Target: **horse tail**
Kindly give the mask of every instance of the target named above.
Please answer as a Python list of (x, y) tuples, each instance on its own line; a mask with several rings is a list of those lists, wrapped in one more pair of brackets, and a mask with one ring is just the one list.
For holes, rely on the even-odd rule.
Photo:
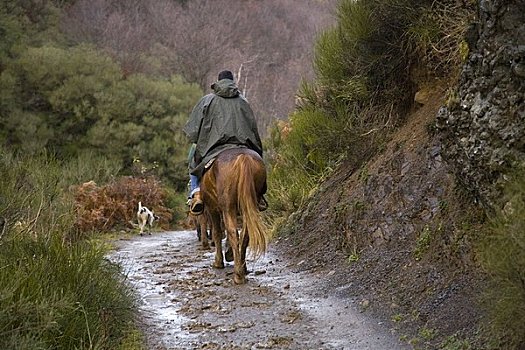
[(250, 250), (255, 257), (259, 257), (266, 252), (268, 240), (266, 234), (266, 229), (262, 220), (257, 206), (258, 198), (255, 183), (256, 169), (261, 167), (260, 162), (248, 155), (241, 154), (237, 159), (236, 164), (239, 168), (238, 176), (237, 201), (242, 220), (241, 242), (247, 231), (249, 235), (249, 246)]

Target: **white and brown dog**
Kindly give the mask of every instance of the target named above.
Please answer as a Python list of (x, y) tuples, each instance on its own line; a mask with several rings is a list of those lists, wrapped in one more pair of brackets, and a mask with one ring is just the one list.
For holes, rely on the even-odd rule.
[(149, 227), (148, 232), (151, 236), (151, 229), (153, 226), (153, 221), (161, 219), (146, 207), (142, 206), (141, 202), (139, 202), (138, 205), (137, 218), (140, 230), (140, 235), (142, 236), (147, 224)]

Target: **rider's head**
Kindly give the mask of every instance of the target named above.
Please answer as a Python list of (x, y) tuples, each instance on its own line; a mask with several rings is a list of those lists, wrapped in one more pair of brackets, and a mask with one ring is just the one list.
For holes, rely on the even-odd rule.
[(228, 70), (224, 70), (220, 72), (218, 76), (218, 81), (222, 80), (223, 79), (227, 79), (234, 80), (232, 72)]

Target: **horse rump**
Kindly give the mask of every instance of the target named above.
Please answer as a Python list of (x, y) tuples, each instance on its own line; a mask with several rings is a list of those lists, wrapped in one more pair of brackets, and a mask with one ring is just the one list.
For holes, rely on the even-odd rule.
[[(209, 212), (212, 222), (212, 234), (216, 247), (214, 267), (223, 269), (224, 265), (221, 243), (222, 232), (226, 231), (228, 241), (233, 250), (234, 272), (234, 282), (238, 284), (245, 283), (246, 267), (246, 253), (248, 246), (253, 255), (257, 257), (265, 253), (268, 242), (266, 231), (258, 207), (259, 200), (266, 190), (266, 169), (262, 158), (255, 152), (246, 148), (224, 150), (219, 154), (210, 169), (205, 173), (201, 182), (201, 190), (206, 207)], [(239, 217), (241, 222), (241, 231), (237, 231), (237, 224)]]

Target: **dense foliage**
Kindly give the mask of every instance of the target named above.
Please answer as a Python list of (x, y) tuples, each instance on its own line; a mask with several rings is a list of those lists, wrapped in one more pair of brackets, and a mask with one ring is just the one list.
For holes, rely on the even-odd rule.
[(104, 259), (105, 251), (97, 247), (76, 243), (70, 246), (64, 243), (60, 236), (55, 234), (33, 238), (25, 234), (8, 234), (0, 247), (0, 264), (2, 268), (0, 272), (0, 347), (4, 349), (71, 349), (116, 348), (126, 336), (126, 332), (132, 325), (134, 315), (132, 292), (122, 286), (118, 268)]
[[(381, 150), (381, 145), (387, 138), (391, 128), (403, 123), (402, 117), (413, 102), (415, 92), (427, 83), (436, 79), (450, 82), (454, 88), (460, 70), (468, 55), (472, 39), (470, 31), (475, 20), (477, 1), (436, 1), (387, 0), (341, 0), (337, 9), (337, 26), (322, 33), (316, 42), (314, 63), (317, 75), (313, 82), (304, 82), (297, 98), (297, 106), (288, 123), (276, 123), (268, 141), (271, 174), (270, 199), (275, 228), (281, 228), (283, 220), (293, 220), (288, 214), (305, 207), (310, 197), (330, 171), (341, 163), (356, 170), (373, 154)], [(504, 208), (495, 215), (489, 228), (480, 235), (475, 249), (482, 266), (488, 274), (490, 286), (486, 291), (487, 318), (482, 326), (488, 331), (481, 336), (487, 348), (521, 349), (525, 343), (524, 333), (525, 297), (524, 219), (525, 215), (523, 168), (514, 176), (500, 205)], [(458, 346), (471, 348), (467, 341)]]
[(276, 124), (267, 143), (270, 151), (272, 189), (270, 196), (277, 211), (293, 212), (303, 203), (322, 178), (343, 160), (348, 167), (357, 169), (372, 155), (380, 149), (392, 128), (403, 122), (402, 117), (412, 103), (414, 94), (422, 83), (431, 78), (442, 78), (456, 73), (465, 55), (465, 33), (475, 14), (475, 5), (469, 2), (461, 4), (451, 0), (433, 1), (395, 0), (381, 0), (365, 1), (341, 0), (337, 8), (337, 24), (331, 29), (324, 31), (316, 41), (314, 55), (315, 81), (302, 83), (296, 102), (297, 106), (286, 125)]
[(86, 150), (98, 154), (102, 154), (121, 166), (124, 173), (131, 173), (134, 160), (140, 160), (144, 168), (151, 170), (180, 191), (185, 190), (187, 178), (186, 160), (187, 144), (181, 130), (193, 105), (203, 92), (195, 85), (187, 84), (180, 77), (162, 78), (138, 74), (124, 75), (120, 65), (108, 55), (92, 46), (81, 44), (69, 47), (58, 31), (58, 18), (59, 10), (50, 3), (44, 2), (41, 8), (29, 9), (8, 4), (4, 2), (0, 14), (1, 31), (7, 34), (0, 51), (0, 144), (31, 154), (46, 148), (64, 159), (77, 156)]
[(89, 43), (109, 54), (120, 64), (125, 75), (139, 73), (167, 76), (178, 74), (189, 82), (197, 83), (203, 91), (209, 91), (210, 85), (216, 78), (219, 71), (229, 69), (233, 71), (241, 89), (249, 100), (255, 112), (261, 135), (265, 136), (269, 124), (275, 119), (285, 119), (293, 106), (293, 99), (301, 77), (312, 75), (311, 48), (314, 36), (328, 21), (332, 22), (332, 9), (337, 0), (275, 0), (271, 1), (247, 0), (192, 0), (188, 1), (158, 0), (124, 1), (116, 0), (78, 0), (68, 7), (61, 23), (65, 35), (72, 43)]
[[(86, 231), (103, 229), (129, 223), (146, 178), (155, 190), (149, 197), (166, 221), (182, 200), (171, 193), (165, 196), (164, 184), (181, 193), (186, 189), (187, 173), (186, 165), (187, 143), (180, 130), (192, 107), (225, 61), (232, 63), (251, 102), (262, 113), (266, 127), (273, 118), (283, 118), (287, 108), (283, 106), (296, 91), (292, 77), (303, 74), (311, 56), (302, 50), (310, 45), (310, 30), (308, 8), (291, 1), (272, 1), (277, 11), (268, 10), (267, 3), (195, 0), (189, 1), (92, 1), (85, 0), (13, 1), (1, 0), (0, 7), (0, 195), (0, 348), (119, 348), (133, 318), (131, 292), (120, 283), (118, 269), (104, 260), (104, 249), (85, 242)], [(315, 80), (302, 82), (289, 122), (276, 123), (265, 142), (270, 172), (270, 217), (279, 221), (303, 206), (322, 180), (341, 162), (356, 170), (382, 147), (391, 129), (400, 123), (420, 84), (428, 79), (454, 76), (469, 50), (464, 36), (474, 15), (476, 1), (340, 0), (336, 13), (337, 25), (318, 36), (314, 50)], [(507, 335), (513, 345), (523, 342), (523, 269), (523, 183), (510, 192), (507, 210), (495, 219), (493, 230), (480, 251), (484, 266), (494, 278), (494, 326)], [(294, 21), (283, 20), (282, 10), (296, 7)], [(216, 20), (234, 13), (233, 22)], [(136, 175), (119, 179), (115, 175)]]
[(88, 179), (104, 182), (113, 177), (118, 168), (98, 157), (60, 161), (49, 155), (19, 156), (0, 148), (0, 172), (2, 176), (0, 189), (0, 349), (68, 349), (117, 348), (133, 327), (134, 313), (134, 298), (130, 290), (123, 284), (119, 269), (105, 259), (106, 250), (82, 238), (75, 226), (74, 200), (70, 191), (70, 185)]
[(6, 97), (0, 111), (0, 123), (3, 127), (0, 137), (3, 144), (33, 154), (44, 147), (54, 152), (64, 159), (76, 156), (87, 149), (112, 159), (130, 172), (134, 159), (140, 159), (147, 168), (155, 167), (158, 175), (169, 180), (179, 189), (184, 189), (187, 175), (184, 163), (187, 152), (186, 143), (181, 129), (194, 102), (200, 95), (200, 90), (195, 86), (186, 84), (179, 79), (163, 80), (149, 78), (141, 75), (134, 75), (124, 78), (118, 65), (108, 57), (89, 47), (59, 48), (49, 45), (36, 48), (31, 47), (21, 52), (17, 58), (11, 61), (1, 75), (1, 94)]

